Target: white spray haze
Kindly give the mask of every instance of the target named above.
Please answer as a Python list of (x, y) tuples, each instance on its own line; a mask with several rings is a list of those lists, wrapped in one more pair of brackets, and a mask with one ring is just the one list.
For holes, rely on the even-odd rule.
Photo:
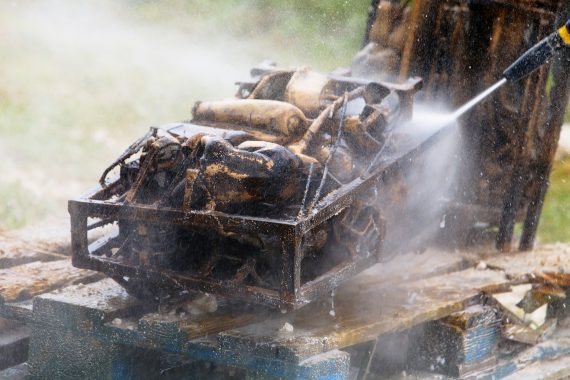
[(234, 82), (247, 75), (249, 68), (260, 60), (254, 46), (219, 32), (203, 31), (188, 33), (177, 26), (171, 28), (166, 22), (152, 24), (137, 15), (136, 2), (81, 2), (69, 0), (48, 0), (44, 1), (8, 1), (0, 3), (0, 117), (0, 151), (11, 160), (0, 160), (1, 186), (20, 189), (27, 194), (25, 204), (14, 204), (13, 209), (23, 209), (36, 198), (38, 206), (31, 207), (31, 218), (41, 217), (39, 210), (46, 202), (53, 205), (47, 212), (65, 217), (66, 201), (93, 185), (103, 168), (137, 137), (143, 134), (149, 126), (189, 118), (192, 105), (197, 100), (211, 99), (233, 94), (235, 90)]

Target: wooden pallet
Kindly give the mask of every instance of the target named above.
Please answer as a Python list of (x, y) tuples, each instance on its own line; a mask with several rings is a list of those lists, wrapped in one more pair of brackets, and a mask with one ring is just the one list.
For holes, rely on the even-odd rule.
[[(31, 334), (28, 367), (14, 367), (8, 372), (0, 373), (0, 377), (17, 378), (24, 373), (31, 378), (77, 379), (184, 378), (193, 373), (196, 378), (225, 378), (229, 376), (254, 378), (317, 379), (375, 378), (370, 359), (377, 360), (382, 347), (399, 334), (410, 336), (410, 331), (435, 323), (450, 326), (449, 331), (457, 331), (467, 354), (457, 368), (477, 368), (479, 378), (501, 378), (525, 369), (531, 372), (532, 364), (570, 354), (570, 339), (560, 332), (557, 339), (542, 343), (499, 360), (494, 356), (497, 340), (488, 325), (475, 325), (457, 320), (477, 320), (464, 311), (467, 306), (481, 304), (482, 294), (503, 291), (513, 282), (520, 282), (532, 272), (555, 263), (557, 270), (570, 271), (570, 254), (567, 247), (549, 246), (530, 254), (496, 258), (496, 253), (485, 259), (490, 269), (478, 270), (474, 268), (485, 253), (428, 251), (422, 254), (403, 255), (388, 263), (371, 268), (339, 288), (334, 296), (334, 304), (328, 299), (316, 302), (295, 312), (286, 314), (228, 300), (217, 300), (218, 310), (193, 314), (188, 311), (189, 295), (163, 303), (160, 311), (130, 296), (116, 283), (93, 272), (72, 268), (66, 257), (39, 252), (37, 257), (28, 253), (24, 262), (15, 259), (4, 261), (19, 264), (0, 268), (0, 316), (20, 324), (23, 334), (20, 339), (22, 348)], [(494, 355), (482, 357), (473, 354), (482, 350)], [(418, 377), (433, 378), (418, 368)], [(468, 344), (478, 344), (475, 350), (468, 351)], [(553, 365), (560, 374), (565, 370)]]
[(11, 367), (27, 360), (31, 329), (29, 325), (32, 319), (32, 300), (35, 296), (66, 287), (73, 284), (86, 283), (100, 280), (104, 277), (95, 272), (73, 268), (71, 264), (68, 238), (61, 235), (61, 228), (58, 228), (58, 233), (44, 229), (39, 233), (34, 228), (16, 233), (0, 232), (0, 369)]

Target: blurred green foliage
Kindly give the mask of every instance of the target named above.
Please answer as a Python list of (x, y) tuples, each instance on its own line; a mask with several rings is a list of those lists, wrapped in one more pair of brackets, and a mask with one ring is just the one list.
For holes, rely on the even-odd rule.
[(199, 0), (176, 0), (165, 3), (155, 1), (133, 0), (132, 4), (136, 7), (138, 16), (148, 21), (174, 24), (179, 28), (189, 30), (206, 30), (215, 35), (232, 36), (237, 40), (252, 40), (258, 44), (260, 53), (283, 64), (297, 63), (311, 65), (324, 70), (330, 70), (350, 64), (350, 59), (360, 47), (363, 41), (370, 0), (332, 0), (328, 1), (310, 0), (292, 0), (288, 1), (270, 0), (211, 0), (206, 2)]
[(551, 174), (549, 191), (548, 191), (539, 224), (538, 234), (540, 242), (549, 242), (570, 241), (570, 158), (556, 163)]
[(25, 226), (28, 222), (39, 216), (43, 217), (48, 215), (50, 211), (54, 211), (49, 200), (43, 199), (36, 194), (31, 193), (18, 182), (11, 182), (7, 183), (0, 183), (0, 198), (3, 200), (0, 203), (0, 230), (3, 228), (17, 228)]

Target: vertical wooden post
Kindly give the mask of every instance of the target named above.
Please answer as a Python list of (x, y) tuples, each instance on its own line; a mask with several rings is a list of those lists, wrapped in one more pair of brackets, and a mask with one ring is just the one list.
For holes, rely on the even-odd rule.
[[(570, 77), (568, 73), (570, 69), (570, 51), (566, 49), (559, 52), (552, 65), (551, 73), (553, 84), (549, 96), (551, 103), (548, 114), (546, 124), (546, 133), (543, 140), (544, 148), (540, 150), (541, 154), (535, 176), (538, 183), (534, 188), (528, 208), (523, 227), (523, 231), (519, 248), (522, 251), (531, 250), (533, 247), (539, 220), (545, 198), (549, 185), (549, 176), (551, 171), (569, 97), (570, 81)], [(570, 16), (570, 4), (565, 3), (557, 21), (557, 25), (563, 24)]]
[[(431, 55), (426, 52), (433, 48), (433, 43), (428, 39), (433, 38), (432, 32), (435, 21), (437, 15), (437, 11), (442, 1), (438, 0), (432, 1), (420, 0), (413, 3), (411, 20), (404, 44), (402, 56), (400, 63), (400, 79), (406, 79), (411, 76), (429, 72), (428, 68), (431, 66), (431, 59), (428, 59)], [(416, 66), (416, 70), (412, 68), (412, 65)]]

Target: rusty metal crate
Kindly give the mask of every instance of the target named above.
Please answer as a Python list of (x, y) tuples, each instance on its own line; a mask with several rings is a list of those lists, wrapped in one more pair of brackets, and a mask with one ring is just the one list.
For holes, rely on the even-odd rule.
[[(97, 187), (77, 199), (69, 201), (69, 211), (71, 216), (72, 234), (73, 266), (104, 272), (134, 294), (139, 295), (142, 289), (156, 295), (158, 290), (163, 289), (180, 291), (193, 290), (240, 298), (253, 302), (286, 309), (296, 309), (332, 291), (344, 280), (371, 266), (382, 259), (382, 246), (385, 226), (378, 226), (383, 230), (378, 241), (372, 242), (371, 249), (366, 254), (336, 263), (312, 278), (301, 275), (308, 265), (303, 265), (304, 253), (302, 248), (303, 240), (307, 233), (349, 209), (369, 191), (387, 191), (385, 184), (411, 164), (445, 136), (449, 135), (451, 128), (446, 128), (422, 141), (416, 141), (400, 153), (379, 163), (369, 175), (360, 177), (322, 197), (312, 213), (296, 220), (286, 220), (236, 215), (213, 211), (189, 211), (135, 204), (126, 205), (109, 199), (114, 189), (122, 185), (119, 178), (105, 189)], [(109, 252), (120, 247), (123, 238), (119, 232), (121, 224), (140, 220), (148, 221), (156, 225), (173, 226), (190, 231), (207, 229), (211, 231), (220, 227), (238, 234), (254, 231), (278, 237), (282, 249), (274, 259), (274, 267), (269, 269), (277, 273), (278, 283), (274, 288), (244, 284), (230, 279), (220, 279), (195, 273), (142, 265), (135, 265), (110, 256)], [(116, 230), (88, 245), (88, 232), (112, 223)], [(200, 247), (196, 247), (197, 254), (208, 254), (200, 251)], [(89, 219), (97, 220), (89, 223)]]

